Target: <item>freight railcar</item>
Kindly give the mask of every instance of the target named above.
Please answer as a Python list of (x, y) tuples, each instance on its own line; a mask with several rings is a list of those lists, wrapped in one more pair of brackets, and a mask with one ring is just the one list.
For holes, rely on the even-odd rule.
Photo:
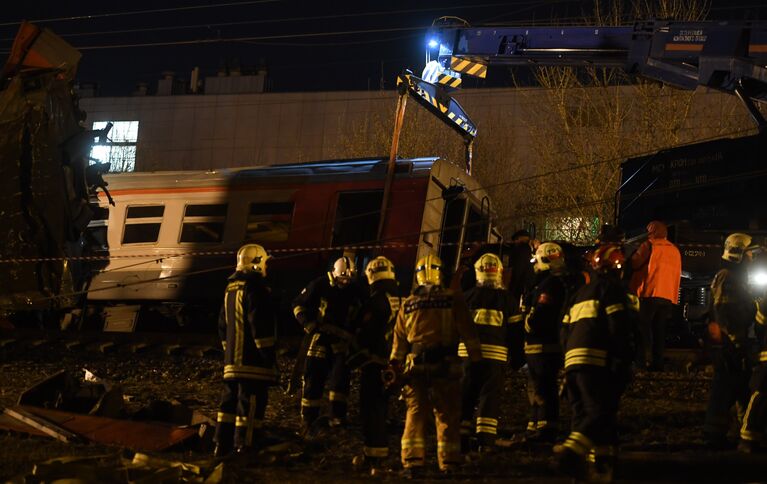
[(89, 234), (108, 258), (92, 275), (87, 297), (90, 307), (105, 307), (108, 330), (132, 330), (139, 314), (148, 321), (154, 315), (173, 316), (178, 323), (210, 325), (211, 311), (218, 307), (226, 278), (233, 269), (235, 250), (245, 242), (262, 243), (273, 255), (268, 274), (283, 306), (311, 279), (325, 272), (331, 262), (343, 252), (352, 253), (360, 270), (371, 256), (382, 254), (394, 261), (403, 291), (410, 287), (416, 258), (430, 252), (438, 253), (451, 268), (458, 264), (461, 244), (500, 240), (494, 226), (490, 200), (480, 184), (457, 166), (437, 158), (398, 159), (381, 238), (376, 237), (388, 160), (377, 158), (204, 171), (113, 174), (105, 177), (116, 205), (110, 207), (103, 196), (99, 203), (108, 210), (108, 217), (90, 222)]
[[(634, 158), (625, 161), (622, 166), (622, 184), (618, 196), (618, 222), (631, 236), (643, 233), (645, 225), (652, 220), (662, 220), (670, 225), (669, 239), (678, 245), (682, 256), (682, 279), (679, 311), (676, 321), (689, 327), (704, 324), (710, 301), (709, 284), (720, 267), (723, 241), (732, 232), (744, 232), (752, 235), (755, 244), (765, 245), (767, 230), (767, 213), (764, 209), (764, 189), (767, 178), (765, 154), (767, 150), (767, 135), (760, 134), (746, 137), (721, 139), (664, 150), (652, 155)], [(764, 278), (757, 277), (752, 279), (754, 294), (765, 290), (756, 286), (764, 282)], [(754, 264), (754, 273), (765, 270)]]

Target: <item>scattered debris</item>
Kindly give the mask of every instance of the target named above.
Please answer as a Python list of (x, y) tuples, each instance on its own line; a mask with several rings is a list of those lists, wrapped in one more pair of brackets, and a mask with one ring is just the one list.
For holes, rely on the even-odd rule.
[(54, 459), (35, 465), (30, 475), (19, 476), (9, 482), (13, 483), (40, 482), (115, 483), (119, 484), (124, 483), (128, 484), (166, 482), (216, 484), (223, 480), (224, 464), (209, 460), (191, 463), (163, 459), (138, 452), (132, 458), (126, 458), (119, 454), (88, 457), (67, 456)]

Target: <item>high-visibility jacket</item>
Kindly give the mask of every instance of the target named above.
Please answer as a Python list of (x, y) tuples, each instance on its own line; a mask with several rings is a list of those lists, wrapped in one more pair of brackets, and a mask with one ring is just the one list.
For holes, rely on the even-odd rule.
[(524, 307), (525, 354), (535, 354), (562, 353), (559, 341), (559, 335), (567, 291), (564, 279), (560, 276), (556, 276), (547, 271), (538, 277), (538, 284), (526, 295)]
[(760, 341), (759, 354), (759, 360), (761, 364), (767, 366), (767, 300), (760, 300), (756, 306), (756, 313), (755, 317), (756, 323), (755, 329), (757, 336)]
[(274, 382), (277, 378), (274, 347), (275, 343), (275, 312), (269, 289), (260, 275), (237, 272), (230, 277), (225, 291), (224, 302), (219, 315), (218, 331), (224, 350), (224, 379), (244, 379)]
[(416, 345), (425, 354), (448, 356), (456, 357), (459, 341), (463, 341), (469, 356), (473, 361), (481, 360), (481, 347), (475, 326), (472, 324), (467, 307), (462, 297), (451, 290), (437, 286), (419, 286), (401, 305), (395, 325), (392, 351), (390, 359), (404, 362)]
[(318, 323), (334, 325), (351, 332), (353, 322), (362, 304), (362, 294), (359, 285), (353, 282), (343, 287), (337, 285), (331, 273), (327, 273), (327, 275), (311, 281), (293, 301), (293, 314), (308, 333), (314, 330), (314, 325)]
[(678, 302), (681, 277), (681, 255), (677, 247), (666, 239), (652, 238), (643, 243), (632, 258), (632, 265), (635, 271), (631, 280), (631, 289), (640, 297), (654, 297), (666, 299), (675, 304)]
[(634, 359), (636, 344), (639, 301), (637, 297), (626, 290), (619, 280), (601, 274), (591, 273), (588, 282), (574, 293), (563, 320), (563, 326), (561, 332), (561, 343), (565, 356), (564, 366), (567, 371), (583, 366), (592, 366), (613, 368), (617, 365), (627, 365)]
[[(521, 331), (514, 331), (514, 324), (518, 330), (522, 323), (512, 316), (512, 306), (510, 294), (506, 289), (487, 286), (478, 286), (470, 289), (465, 293), (465, 297), (471, 319), (477, 331), (479, 337), (483, 359), (507, 363), (510, 350), (513, 354), (517, 346), (521, 347)], [(462, 341), (458, 347), (458, 355), (462, 357), (469, 357), (466, 345)]]

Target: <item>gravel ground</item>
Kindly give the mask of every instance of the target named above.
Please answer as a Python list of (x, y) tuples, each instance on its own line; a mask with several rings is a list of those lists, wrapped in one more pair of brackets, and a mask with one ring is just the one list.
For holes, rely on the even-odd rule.
[[(75, 370), (86, 367), (99, 376), (122, 384), (125, 395), (132, 395), (131, 406), (137, 408), (157, 399), (175, 399), (214, 416), (220, 388), (221, 361), (211, 358), (122, 353), (104, 355), (95, 352), (75, 353), (62, 349), (39, 349), (0, 353), (0, 405), (12, 405), (21, 391), (33, 382), (62, 369)], [(620, 414), (622, 449), (632, 451), (693, 451), (701, 445), (700, 435), (708, 389), (709, 379), (705, 372), (689, 373), (681, 371), (638, 375), (624, 397)], [(353, 390), (350, 414), (352, 425), (306, 445), (302, 457), (268, 466), (234, 462), (227, 466), (226, 480), (230, 482), (286, 480), (290, 482), (328, 481), (349, 482), (364, 480), (366, 476), (354, 470), (350, 461), (361, 449), (361, 436), (356, 425), (356, 396)], [(547, 448), (518, 447), (513, 450), (502, 451), (478, 463), (467, 466), (464, 479), (486, 482), (512, 477), (529, 481), (563, 481), (550, 468)], [(110, 454), (121, 451), (94, 445), (67, 445), (48, 440), (0, 434), (0, 480), (30, 471), (35, 463), (58, 456)], [(524, 375), (518, 372), (509, 372), (504, 393), (501, 424), (503, 433), (509, 435), (523, 431), (528, 417)], [(299, 398), (288, 398), (276, 387), (271, 390), (266, 425), (284, 435), (292, 435), (299, 427)], [(403, 412), (403, 403), (395, 400), (392, 411), (391, 447), (394, 451), (388, 463), (393, 470), (389, 480), (397, 480), (399, 439)], [(191, 461), (207, 458), (204, 454), (188, 451), (170, 456)], [(284, 375), (289, 372), (290, 360), (285, 359), (280, 363)], [(567, 409), (563, 408), (562, 429), (567, 427)]]

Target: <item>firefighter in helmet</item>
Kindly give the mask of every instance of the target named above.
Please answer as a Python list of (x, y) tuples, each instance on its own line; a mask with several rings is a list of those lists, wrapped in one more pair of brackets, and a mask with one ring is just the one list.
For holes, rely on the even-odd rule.
[(392, 367), (402, 369), (406, 383), (403, 392), (407, 407), (405, 426), (401, 442), (401, 456), (406, 476), (410, 477), (419, 474), (425, 464), (425, 432), (428, 419), (434, 418), (436, 422), (438, 462), (440, 470), (446, 473), (454, 472), (460, 463), (460, 400), (455, 397), (460, 394), (460, 361), (457, 355), (459, 339), (463, 342), (469, 357), (472, 361), (480, 361), (482, 357), (479, 339), (462, 297), (443, 286), (442, 262), (436, 255), (427, 255), (418, 261), (415, 268), (417, 284), (413, 292), (402, 304), (395, 323), (392, 352), (390, 358)]
[(320, 415), (325, 384), (328, 380), (330, 407), (330, 426), (339, 426), (345, 424), (347, 415), (347, 402), (350, 383), (350, 376), (346, 362), (350, 342), (353, 338), (353, 323), (362, 301), (360, 289), (355, 279), (356, 273), (353, 260), (345, 255), (335, 261), (332, 271), (310, 282), (293, 301), (293, 314), (306, 332), (312, 335), (305, 361), (301, 406), (301, 412), (304, 430), (308, 431), (310, 427)]
[(751, 258), (752, 246), (752, 239), (748, 234), (734, 233), (725, 239), (721, 270), (715, 276), (711, 286), (712, 314), (711, 334), (715, 346), (714, 359), (714, 371), (704, 425), (704, 439), (707, 445), (714, 448), (728, 447), (726, 435), (731, 423), (730, 410), (736, 404), (741, 418), (747, 406), (750, 394), (748, 386), (752, 368), (751, 359), (754, 342), (748, 337), (756, 316), (756, 307), (747, 285), (747, 265)]
[(522, 340), (521, 325), (511, 323), (512, 308), (511, 295), (502, 285), (503, 265), (499, 257), (491, 253), (486, 253), (479, 257), (474, 266), (477, 285), (465, 293), (466, 302), (481, 344), (482, 360), (474, 362), (470, 360), (466, 345), (462, 341), (458, 347), (458, 355), (463, 358), (464, 375), (462, 382), (461, 448), (464, 453), (471, 449), (470, 440), (472, 435), (476, 435), (480, 451), (485, 452), (493, 449), (497, 436), (498, 421), (500, 410), (500, 394), (503, 387), (504, 372), (510, 353), (515, 356), (513, 365), (517, 367), (521, 366), (521, 354)]
[[(617, 442), (617, 413), (620, 398), (628, 383), (633, 360), (635, 356), (639, 305), (637, 297), (627, 291), (621, 280), (626, 259), (619, 245), (606, 244), (599, 247), (592, 253), (586, 283), (576, 291), (569, 300), (563, 321), (561, 344), (563, 349), (567, 396), (572, 411), (571, 432), (564, 442), (555, 446), (554, 451), (561, 470), (577, 479), (588, 477), (601, 480), (611, 480)], [(588, 466), (586, 461), (591, 461), (594, 466)]]
[(371, 260), (366, 266), (365, 273), (369, 286), (370, 294), (359, 313), (356, 326), (357, 344), (361, 358), (360, 379), (360, 414), (364, 444), (362, 455), (356, 456), (353, 462), (357, 468), (366, 468), (373, 476), (377, 473), (383, 459), (388, 456), (388, 436), (386, 428), (388, 396), (382, 380), (382, 372), (386, 367), (391, 348), (392, 331), (400, 304), (394, 264), (387, 258), (380, 256)]
[(559, 335), (567, 291), (565, 257), (561, 246), (551, 241), (540, 245), (536, 251), (534, 258), (535, 281), (533, 289), (525, 296), (525, 341), (524, 350), (529, 372), (528, 392), (531, 408), (531, 414), (527, 429), (527, 439), (553, 442), (556, 437), (559, 414), (558, 373), (562, 365), (562, 353), (559, 341)]
[(215, 436), (215, 455), (221, 457), (235, 450), (241, 452), (246, 451), (257, 443), (257, 433), (262, 423), (267, 405), (268, 387), (277, 382), (277, 374), (274, 347), (275, 343), (275, 310), (271, 298), (271, 292), (265, 281), (268, 256), (262, 245), (248, 244), (238, 250), (236, 271), (228, 280), (218, 324), (218, 330), (224, 351), (224, 387), (218, 414)]
[(757, 356), (758, 363), (754, 366), (750, 384), (751, 395), (746, 410), (740, 432), (740, 441), (737, 450), (747, 453), (763, 450), (764, 440), (764, 433), (767, 428), (767, 301), (765, 291), (767, 287), (767, 275), (764, 271), (764, 263), (766, 255), (761, 251), (758, 261), (760, 267), (754, 270), (754, 274), (750, 274), (750, 279), (756, 287), (761, 287), (761, 294), (757, 294), (755, 321), (755, 333), (759, 342), (759, 352)]

